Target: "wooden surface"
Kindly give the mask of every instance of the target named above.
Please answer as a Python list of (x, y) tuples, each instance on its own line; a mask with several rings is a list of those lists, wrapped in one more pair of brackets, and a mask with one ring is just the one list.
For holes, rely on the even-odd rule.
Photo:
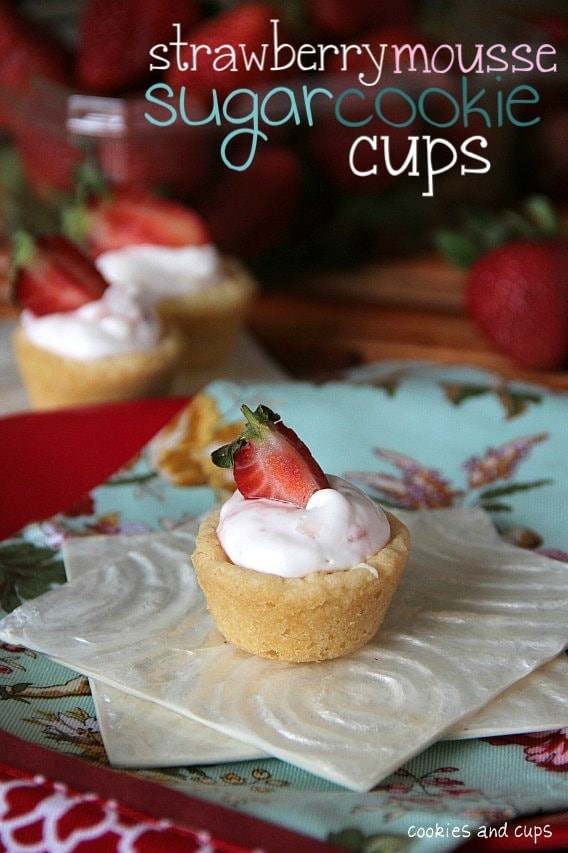
[(299, 378), (323, 378), (343, 369), (379, 360), (399, 359), (428, 360), (448, 365), (469, 365), (489, 370), (505, 377), (540, 383), (559, 389), (568, 389), (568, 370), (541, 372), (523, 370), (491, 347), (466, 315), (463, 306), (463, 275), (432, 256), (366, 266), (354, 272), (322, 275), (296, 282), (293, 286), (264, 293), (255, 305), (250, 326), (259, 343), (293, 375)]

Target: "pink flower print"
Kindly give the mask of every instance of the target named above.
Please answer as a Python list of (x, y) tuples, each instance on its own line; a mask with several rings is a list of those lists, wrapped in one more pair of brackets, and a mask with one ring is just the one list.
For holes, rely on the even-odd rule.
[(533, 745), (525, 747), (524, 752), (527, 760), (540, 766), (548, 770), (559, 772), (568, 772), (568, 728), (564, 728), (559, 730), (540, 733), (536, 735), (528, 735), (535, 740)]
[(42, 539), (45, 546), (54, 550), (55, 551), (59, 550), (63, 545), (68, 533), (64, 527), (56, 522), (51, 521), (41, 522), (40, 527), (42, 535)]
[(490, 744), (497, 746), (515, 744), (523, 746), (524, 755), (526, 760), (547, 771), (568, 773), (568, 728), (520, 735), (514, 735), (487, 739)]
[[(11, 675), (17, 670), (25, 671), (25, 667), (14, 657), (8, 657), (2, 656), (0, 659), (0, 675)], [(35, 657), (35, 653), (31, 652), (22, 646), (13, 645), (8, 643), (2, 643), (0, 646), (0, 650), (9, 654), (18, 656), (22, 654)]]
[(417, 804), (422, 805), (432, 804), (436, 798), (445, 797), (464, 797), (479, 794), (479, 790), (467, 788), (463, 781), (454, 775), (459, 772), (459, 768), (446, 766), (437, 768), (421, 776), (416, 775), (402, 768), (394, 774), (391, 781), (377, 785), (373, 790), (387, 792), (391, 803), (402, 797)]
[(388, 474), (359, 472), (350, 472), (346, 476), (378, 493), (381, 493), (395, 502), (400, 507), (408, 509), (424, 509), (443, 508), (452, 506), (457, 498), (462, 496), (463, 492), (452, 488), (450, 482), (444, 479), (436, 469), (424, 467), (411, 457), (398, 453), (379, 448), (374, 448), (375, 455), (392, 463), (403, 474), (399, 479)]
[(511, 479), (521, 460), (525, 458), (536, 444), (548, 438), (546, 432), (531, 436), (516, 438), (496, 448), (488, 448), (483, 456), (473, 456), (464, 461), (463, 466), (468, 474), (468, 484), (470, 488), (478, 488), (499, 480)]

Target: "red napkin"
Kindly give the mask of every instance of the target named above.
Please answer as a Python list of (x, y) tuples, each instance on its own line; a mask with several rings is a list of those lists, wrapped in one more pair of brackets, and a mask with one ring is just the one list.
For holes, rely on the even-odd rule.
[(172, 397), (96, 405), (77, 408), (11, 415), (0, 419), (0, 540), (12, 535), (29, 522), (45, 518), (65, 510), (126, 463), (188, 402), (187, 398)]

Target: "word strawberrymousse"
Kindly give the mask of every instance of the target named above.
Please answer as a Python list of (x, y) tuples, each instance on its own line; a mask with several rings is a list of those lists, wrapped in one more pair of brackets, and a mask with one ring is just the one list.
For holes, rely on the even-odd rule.
[(260, 404), (254, 412), (244, 404), (241, 409), (247, 424), (237, 440), (212, 452), (213, 463), (233, 470), (236, 489), (232, 496), (201, 523), (192, 560), (211, 615), (226, 640), (243, 650), (262, 657), (294, 662), (320, 661), (346, 655), (364, 646), (378, 631), (406, 565), (410, 548), (409, 532), (398, 519), (375, 504), (367, 495), (340, 477), (325, 474), (301, 439), (269, 408)]

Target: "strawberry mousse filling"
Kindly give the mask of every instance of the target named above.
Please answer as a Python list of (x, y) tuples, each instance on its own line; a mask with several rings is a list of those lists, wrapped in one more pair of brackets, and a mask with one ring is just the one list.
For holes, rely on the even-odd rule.
[(22, 311), (20, 321), (27, 337), (37, 346), (65, 357), (85, 361), (132, 352), (152, 349), (160, 341), (161, 327), (158, 316), (141, 305), (136, 292), (131, 289), (124, 290), (111, 286), (106, 289), (101, 298), (86, 303), (75, 310), (56, 312), (38, 316), (28, 309)]
[(164, 296), (185, 296), (195, 294), (217, 286), (224, 280), (218, 250), (211, 244), (176, 247), (142, 244), (104, 252), (98, 256), (95, 264), (107, 281), (118, 287), (135, 286), (145, 300), (151, 303)]
[(330, 488), (323, 488), (314, 492), (304, 508), (285, 501), (262, 498), (246, 499), (238, 490), (222, 505), (217, 534), (220, 543), (231, 562), (244, 568), (288, 578), (303, 577), (314, 572), (332, 572), (366, 565), (366, 560), (385, 546), (390, 538), (390, 526), (385, 512), (364, 493), (344, 479), (329, 475)]

